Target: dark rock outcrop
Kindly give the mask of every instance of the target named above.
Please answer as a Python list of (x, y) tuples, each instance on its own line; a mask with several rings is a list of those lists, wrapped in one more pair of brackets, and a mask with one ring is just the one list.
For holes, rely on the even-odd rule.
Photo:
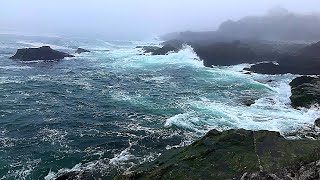
[(243, 99), (242, 101), (244, 105), (249, 106), (250, 106), (255, 103), (255, 99), (249, 98), (247, 99)]
[(319, 75), (320, 73), (320, 42), (316, 43), (309, 46), (308, 46), (297, 52), (296, 55), (289, 55), (283, 56), (278, 60), (277, 61), (278, 64), (268, 63), (260, 63), (252, 66), (248, 70), (252, 71), (253, 72), (264, 74), (284, 74), (288, 73), (306, 75)]
[(292, 94), (290, 98), (291, 100), (291, 104), (294, 108), (303, 107), (309, 108), (313, 105), (316, 104), (320, 104), (320, 78), (318, 78), (302, 76), (295, 79), (290, 83), (291, 87), (291, 90)]
[(146, 53), (151, 53), (151, 55), (165, 55), (171, 52), (176, 52), (180, 51), (183, 47), (184, 42), (183, 41), (173, 40), (169, 40), (171, 41), (166, 41), (160, 45), (162, 45), (162, 47), (152, 46), (138, 46), (135, 48), (142, 48), (145, 54)]
[(209, 67), (211, 67), (217, 65), (226, 66), (230, 65), (234, 65), (244, 63), (251, 63), (256, 62), (260, 60), (256, 54), (248, 47), (243, 45), (238, 42), (235, 42), (231, 43), (215, 43), (210, 45), (206, 45), (206, 46), (194, 44), (192, 46), (195, 52), (199, 57), (199, 58), (203, 60), (204, 66)]
[[(115, 177), (116, 180), (125, 179), (129, 179), (133, 180), (138, 179), (194, 179), (239, 179), (243, 178), (250, 179), (251, 175), (256, 172), (267, 172), (264, 174), (276, 174), (281, 170), (291, 166), (303, 167), (299, 164), (308, 164), (320, 160), (320, 142), (306, 139), (294, 140), (285, 140), (278, 132), (262, 131), (241, 130), (230, 130), (222, 132), (212, 130), (206, 134), (203, 138), (186, 147), (169, 150), (153, 162), (143, 164), (133, 169), (131, 173)], [(308, 172), (308, 169), (299, 168), (301, 173)], [(310, 169), (312, 171), (319, 172), (313, 169)]]
[(75, 53), (80, 54), (80, 53), (91, 52), (91, 51), (81, 48), (78, 48)]
[(292, 166), (281, 169), (274, 173), (262, 172), (248, 173), (244, 174), (241, 178), (241, 180), (294, 180), (315, 180), (320, 179), (320, 160), (309, 163), (300, 163), (294, 166)]
[(39, 48), (32, 48), (18, 49), (15, 55), (9, 58), (12, 59), (18, 59), (23, 61), (42, 60), (60, 60), (65, 58), (66, 57), (74, 57), (74, 56), (69, 54), (51, 49), (50, 46), (43, 46)]

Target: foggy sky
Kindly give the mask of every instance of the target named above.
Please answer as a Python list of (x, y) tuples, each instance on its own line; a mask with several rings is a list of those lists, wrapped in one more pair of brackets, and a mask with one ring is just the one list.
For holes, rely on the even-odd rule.
[(136, 38), (145, 38), (154, 34), (161, 34), (169, 32), (191, 30), (195, 31), (208, 30), (214, 30), (218, 27), (220, 23), (228, 19), (237, 20), (244, 16), (253, 15), (265, 15), (269, 9), (276, 6), (284, 7), (290, 11), (305, 14), (316, 13), (320, 13), (320, 0), (2, 0), (0, 6), (0, 31), (13, 31), (25, 33), (37, 33), (63, 35), (101, 35), (106, 37), (115, 39)]

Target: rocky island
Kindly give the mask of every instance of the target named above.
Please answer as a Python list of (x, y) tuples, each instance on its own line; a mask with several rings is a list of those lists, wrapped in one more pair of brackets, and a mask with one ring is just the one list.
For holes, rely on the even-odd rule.
[(89, 52), (92, 52), (86, 49), (80, 48), (78, 48), (75, 53), (79, 54), (83, 53), (87, 53), (86, 52), (88, 53)]
[(43, 60), (60, 60), (65, 58), (66, 57), (74, 57), (74, 56), (67, 53), (62, 52), (55, 50), (54, 50), (49, 46), (43, 46), (39, 48), (30, 48), (18, 49), (15, 55), (9, 58), (11, 59), (15, 59), (24, 61)]

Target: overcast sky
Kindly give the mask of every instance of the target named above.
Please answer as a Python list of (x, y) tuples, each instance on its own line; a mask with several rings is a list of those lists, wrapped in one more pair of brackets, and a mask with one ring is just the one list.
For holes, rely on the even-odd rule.
[(263, 15), (271, 8), (277, 6), (281, 6), (291, 11), (305, 14), (308, 13), (320, 13), (320, 0), (2, 0), (0, 7), (0, 30), (9, 30), (30, 33), (69, 34), (82, 35), (89, 34), (104, 35), (107, 37), (119, 38), (130, 37), (141, 37), (153, 34), (160, 34), (168, 32), (188, 30), (215, 30), (221, 22), (230, 19), (236, 20), (244, 16), (251, 15)]

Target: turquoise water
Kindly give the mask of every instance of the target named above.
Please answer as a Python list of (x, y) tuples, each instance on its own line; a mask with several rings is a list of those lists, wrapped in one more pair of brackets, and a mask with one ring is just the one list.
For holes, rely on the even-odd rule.
[[(272, 76), (264, 75), (247, 75), (240, 71), (245, 65), (226, 67), (205, 68), (189, 46), (178, 53), (165, 56), (141, 56), (135, 46), (142, 45), (158, 44), (158, 41), (108, 41), (97, 39), (0, 35), (0, 179), (51, 179), (68, 171), (91, 172), (97, 177), (107, 179), (137, 164), (154, 159), (167, 149), (188, 144), (201, 136), (209, 130), (215, 128), (221, 130), (235, 128), (276, 130), (282, 132), (290, 132), (307, 126), (313, 123), (319, 113), (316, 109), (306, 110), (295, 110), (290, 107), (290, 88), (288, 84), (295, 76), (291, 75)], [(35, 47), (50, 44), (52, 48), (71, 53), (78, 46), (92, 50), (92, 53), (76, 55), (76, 57), (54, 62), (35, 61), (26, 63), (8, 59), (19, 47)], [(251, 98), (257, 99), (251, 107), (245, 106), (243, 102)]]

